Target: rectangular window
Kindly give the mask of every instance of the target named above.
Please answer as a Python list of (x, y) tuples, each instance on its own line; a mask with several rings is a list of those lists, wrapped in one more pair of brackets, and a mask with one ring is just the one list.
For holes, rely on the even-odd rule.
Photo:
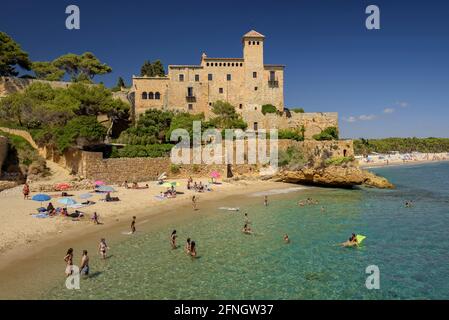
[(193, 104), (188, 104), (188, 110), (193, 110)]
[(219, 93), (222, 94), (223, 92), (223, 88), (219, 88)]
[(270, 81), (275, 81), (275, 71), (270, 71)]
[(242, 109), (243, 105), (241, 104), (239, 104), (239, 109)]
[(231, 74), (227, 74), (227, 81), (231, 81)]
[(192, 97), (194, 96), (193, 91), (193, 87), (188, 87), (187, 90), (187, 95), (188, 97)]
[(254, 122), (254, 131), (257, 131), (258, 129), (258, 122)]
[(255, 87), (254, 90), (257, 91), (258, 89), (258, 87)]
[(195, 77), (195, 81), (198, 82), (200, 81), (200, 78), (198, 74), (196, 74)]
[(253, 78), (257, 78), (257, 72), (253, 72)]
[(179, 74), (179, 81), (182, 82), (184, 81), (184, 75), (183, 74)]
[(212, 74), (208, 74), (208, 81), (212, 81), (213, 79), (213, 75)]

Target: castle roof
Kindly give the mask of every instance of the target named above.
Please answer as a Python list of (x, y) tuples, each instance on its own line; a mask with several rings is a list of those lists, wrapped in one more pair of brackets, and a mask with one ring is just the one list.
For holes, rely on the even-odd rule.
[(253, 37), (258, 38), (265, 38), (265, 36), (258, 32), (254, 30), (252, 30), (248, 32), (242, 37), (245, 38), (250, 37), (255, 38)]

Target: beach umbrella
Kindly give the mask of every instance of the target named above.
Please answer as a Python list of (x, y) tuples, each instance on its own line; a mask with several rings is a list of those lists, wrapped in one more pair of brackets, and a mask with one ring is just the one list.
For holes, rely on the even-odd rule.
[(219, 178), (221, 176), (219, 172), (217, 171), (212, 171), (211, 173), (211, 177), (214, 178)]
[(92, 194), (86, 193), (84, 194), (82, 194), (78, 196), (80, 199), (87, 199), (92, 197)]
[(175, 187), (180, 186), (180, 183), (178, 182), (171, 182), (170, 184)]
[(166, 172), (164, 172), (156, 179), (158, 180), (162, 180), (167, 178)]
[(68, 190), (71, 186), (70, 184), (66, 183), (58, 183), (60, 184), (56, 184), (55, 187), (56, 190), (61, 191)]
[(99, 186), (97, 189), (97, 191), (104, 192), (115, 192), (115, 189), (113, 187), (109, 186), (101, 185), (103, 186)]
[(32, 197), (32, 200), (40, 202), (47, 201), (49, 201), (51, 198), (51, 196), (44, 194), (37, 194)]
[(33, 202), (34, 201), (37, 201), (41, 203), (41, 208), (42, 206), (42, 202), (45, 201), (49, 201), (51, 198), (51, 196), (44, 194), (37, 194), (32, 197)]
[(58, 200), (58, 204), (59, 203), (63, 204), (67, 206), (69, 205), (73, 205), (77, 203), (76, 201), (71, 198), (65, 197), (66, 198), (62, 198)]
[(105, 185), (105, 182), (100, 180), (96, 180), (95, 183), (96, 186), (100, 186)]

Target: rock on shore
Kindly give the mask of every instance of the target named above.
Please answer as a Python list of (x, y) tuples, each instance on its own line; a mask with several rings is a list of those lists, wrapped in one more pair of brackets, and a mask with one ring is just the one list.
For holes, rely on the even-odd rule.
[(357, 167), (349, 166), (328, 166), (330, 167), (318, 168), (311, 168), (305, 167), (294, 171), (288, 170), (283, 170), (273, 177), (273, 180), (282, 182), (304, 184), (324, 186), (349, 188), (358, 185), (362, 185), (366, 186), (387, 189), (395, 188), (388, 180), (375, 174)]

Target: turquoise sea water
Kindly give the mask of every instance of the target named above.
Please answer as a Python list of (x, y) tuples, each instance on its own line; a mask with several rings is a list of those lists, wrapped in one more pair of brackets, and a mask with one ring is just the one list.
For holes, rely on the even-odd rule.
[[(113, 256), (104, 262), (92, 257), (91, 269), (94, 277), (81, 281), (81, 290), (69, 291), (59, 282), (43, 293), (43, 298), (107, 299), (422, 299), (449, 299), (449, 163), (417, 166), (382, 168), (372, 170), (384, 176), (398, 186), (396, 190), (361, 189), (347, 190), (312, 188), (281, 195), (271, 195), (269, 207), (263, 207), (263, 197), (251, 196), (230, 206), (241, 206), (240, 214), (208, 209), (211, 214), (200, 214), (191, 220), (178, 225), (167, 225), (155, 231), (139, 233), (115, 245), (110, 252)], [(365, 268), (370, 265), (377, 265), (380, 270), (380, 290), (367, 290)], [(368, 236), (361, 248), (344, 248), (334, 245), (346, 240), (352, 232)], [(187, 236), (196, 241), (200, 258), (193, 260), (184, 253), (182, 247)], [(241, 233), (244, 211), (248, 212), (255, 235), (249, 236)], [(178, 230), (180, 249), (170, 250), (168, 238), (173, 227)], [(297, 201), (309, 197), (319, 200), (320, 205), (297, 207)], [(414, 200), (415, 205), (409, 209), (404, 206), (404, 200)], [(281, 238), (287, 232), (293, 242), (285, 244)], [(321, 206), (327, 209), (321, 213)]]

